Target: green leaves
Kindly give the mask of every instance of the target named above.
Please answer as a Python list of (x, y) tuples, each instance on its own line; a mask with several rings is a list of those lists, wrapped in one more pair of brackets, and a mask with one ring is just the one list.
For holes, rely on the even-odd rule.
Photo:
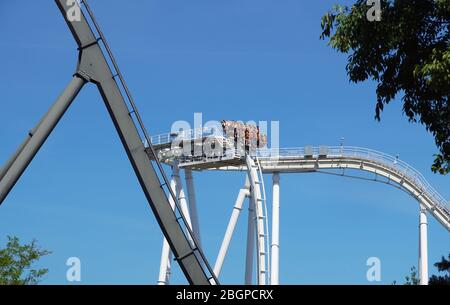
[(450, 283), (450, 253), (448, 256), (448, 260), (444, 257), (442, 257), (440, 262), (435, 263), (434, 265), (438, 270), (438, 272), (443, 273), (445, 274), (443, 275), (433, 275), (430, 277), (429, 284), (432, 285), (449, 285)]
[(336, 16), (330, 12), (329, 12), (323, 16), (321, 20), (321, 26), (323, 31), (320, 37), (321, 39), (325, 39), (325, 37), (329, 37), (331, 34)]
[(0, 249), (0, 285), (33, 285), (38, 284), (41, 279), (48, 271), (48, 269), (32, 269), (32, 265), (42, 257), (51, 253), (49, 251), (40, 249), (37, 245), (35, 240), (28, 244), (21, 245), (17, 237), (8, 236), (8, 241), (5, 249)]
[(449, 173), (450, 173), (450, 164), (447, 162), (449, 161), (445, 159), (444, 156), (437, 154), (435, 157), (434, 163), (432, 166), (432, 171), (436, 173), (440, 173), (441, 175), (445, 175)]
[(377, 83), (375, 109), (375, 118), (380, 121), (383, 108), (401, 93), (404, 113), (410, 122), (420, 122), (434, 137), (439, 150), (432, 168), (434, 172), (445, 174), (450, 172), (450, 109), (449, 105), (450, 89), (450, 0), (382, 0), (381, 11), (382, 19), (379, 23), (367, 21), (366, 13), (369, 8), (365, 0), (356, 0), (352, 8), (337, 6), (322, 17), (321, 26), (322, 30), (321, 39), (329, 38), (328, 44), (338, 51), (349, 55), (346, 69), (350, 80), (356, 83), (371, 79)]
[(408, 275), (405, 277), (405, 281), (404, 285), (419, 285), (420, 281), (419, 276), (418, 278), (418, 273), (415, 267), (412, 267), (410, 270), (410, 275)]

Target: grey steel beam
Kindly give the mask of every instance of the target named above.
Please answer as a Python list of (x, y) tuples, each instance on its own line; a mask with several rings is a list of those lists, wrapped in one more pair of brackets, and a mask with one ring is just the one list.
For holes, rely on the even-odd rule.
[(23, 173), (55, 127), (69, 107), (83, 86), (86, 82), (85, 78), (75, 75), (67, 87), (47, 113), (41, 120), (37, 126), (31, 131), (26, 139), (13, 156), (2, 169), (0, 184), (0, 204), (2, 203)]
[[(138, 130), (128, 109), (127, 104), (115, 79), (118, 74), (121, 83), (125, 88), (126, 94), (130, 99), (130, 95), (116, 64), (105, 41), (104, 43), (117, 74), (114, 76), (95, 35), (81, 10), (79, 20), (68, 21), (69, 11), (79, 7), (77, 1), (55, 0), (65, 19), (78, 45), (79, 57), (77, 72), (68, 86), (63, 93), (35, 128), (31, 131), (26, 139), (0, 172), (0, 204), (2, 203), (71, 104), (85, 83), (89, 81), (96, 84), (113, 121), (120, 138), (151, 208), (177, 260), (189, 283), (200, 285), (207, 285), (218, 282), (196, 241), (191, 230), (186, 227), (186, 234), (179, 220), (184, 220), (182, 214), (179, 218), (171, 207), (163, 187), (149, 157)], [(203, 265), (204, 263), (212, 276), (208, 277)], [(188, 237), (192, 236), (193, 246), (189, 241)], [(159, 169), (162, 171), (160, 164), (156, 161)], [(138, 115), (140, 126), (142, 122)]]
[(179, 218), (172, 209), (163, 187), (147, 153), (144, 145), (119, 86), (96, 38), (86, 18), (82, 11), (80, 21), (68, 21), (68, 12), (77, 3), (72, 3), (65, 0), (55, 0), (63, 15), (78, 45), (80, 51), (78, 71), (92, 82), (96, 84), (99, 90), (137, 177), (149, 204), (181, 268), (190, 284), (201, 285), (209, 285), (211, 282), (202, 265), (200, 257), (204, 257), (200, 249), (195, 245), (191, 246), (188, 238), (179, 222)]
[(17, 158), (23, 150), (29, 141), (32, 136), (33, 132), (34, 131), (30, 131), (27, 136), (23, 143), (22, 143), (16, 151), (1, 169), (0, 172), (0, 182), (6, 174), (14, 163)]

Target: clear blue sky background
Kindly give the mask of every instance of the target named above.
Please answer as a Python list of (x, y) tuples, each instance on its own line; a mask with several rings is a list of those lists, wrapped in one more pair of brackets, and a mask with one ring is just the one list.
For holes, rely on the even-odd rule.
[[(340, 137), (345, 137), (345, 144), (368, 147), (399, 156), (419, 170), (444, 197), (450, 199), (450, 178), (432, 174), (430, 168), (436, 150), (432, 136), (421, 126), (408, 123), (402, 114), (400, 101), (393, 102), (385, 111), (381, 123), (374, 121), (374, 84), (369, 82), (359, 85), (349, 84), (345, 71), (346, 57), (335, 52), (320, 40), (320, 17), (337, 1), (252, 0), (202, 1), (117, 1), (95, 0), (91, 5), (109, 41), (134, 95), (149, 131), (153, 134), (165, 133), (176, 120), (193, 121), (193, 112), (203, 112), (204, 120), (280, 120), (281, 147), (298, 147), (310, 144), (338, 145)], [(162, 235), (143, 195), (96, 88), (89, 84), (82, 92), (0, 209), (0, 244), (4, 244), (7, 235), (18, 235), (24, 242), (36, 238), (42, 246), (54, 252), (39, 263), (51, 270), (43, 282), (49, 284), (66, 284), (66, 258), (76, 256), (82, 260), (82, 283), (122, 283), (155, 284), (158, 274)], [(302, 175), (281, 175), (281, 283), (366, 284), (367, 257), (378, 256), (382, 263), (382, 283), (402, 282), (410, 267), (417, 264), (418, 244), (418, 207), (416, 201), (406, 194), (386, 185), (315, 174)], [(70, 80), (76, 64), (75, 43), (54, 1), (0, 1), (0, 57), (3, 63), (0, 78), (0, 163), (8, 158)], [(243, 174), (213, 172), (195, 174), (201, 225), (207, 258), (214, 262), (239, 188), (244, 180)], [(240, 219), (221, 278), (223, 283), (243, 283), (246, 216)], [(429, 250), (430, 272), (436, 271), (432, 264), (450, 251), (450, 234), (429, 216)], [(186, 283), (177, 265), (172, 282)]]

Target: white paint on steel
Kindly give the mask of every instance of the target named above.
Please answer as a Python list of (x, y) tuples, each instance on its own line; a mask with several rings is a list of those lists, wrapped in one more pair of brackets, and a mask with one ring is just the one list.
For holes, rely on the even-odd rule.
[[(170, 184), (171, 189), (177, 197), (180, 203), (181, 211), (186, 219), (188, 225), (192, 230), (192, 222), (188, 205), (181, 180), (180, 175), (179, 167), (177, 161), (172, 167), (172, 178)], [(158, 281), (158, 285), (168, 285), (170, 280), (171, 268), (171, 261), (172, 253), (169, 245), (166, 239), (164, 238), (161, 257), (160, 270)], [(173, 210), (175, 208), (175, 204), (172, 198), (169, 196), (169, 201)], [(192, 244), (193, 242), (192, 237), (187, 233), (188, 238)]]
[[(268, 149), (262, 149), (257, 152), (263, 172), (268, 173), (278, 172), (283, 173), (294, 173), (315, 172), (326, 169), (339, 170), (343, 170), (342, 175), (345, 176), (345, 170), (349, 169), (354, 170), (359, 170), (374, 173), (376, 177), (384, 177), (388, 183), (392, 184), (407, 192), (417, 200), (420, 204), (424, 206), (431, 215), (450, 232), (450, 207), (448, 203), (427, 181), (419, 172), (406, 163), (395, 157), (370, 149), (355, 147), (337, 147), (328, 147), (328, 151), (327, 155), (319, 156), (318, 148), (313, 148), (313, 155), (309, 156), (305, 155), (304, 148), (293, 148), (272, 150)], [(220, 170), (243, 171), (247, 170), (246, 165), (242, 164), (234, 166), (219, 166), (211, 167), (210, 170)], [(184, 163), (179, 165), (183, 167), (188, 167), (190, 163)]]
[[(342, 176), (349, 176), (345, 171), (352, 170), (364, 171), (374, 174), (374, 181), (380, 181), (394, 186), (405, 191), (417, 200), (421, 207), (419, 231), (420, 244), (419, 249), (420, 258), (419, 263), (420, 284), (428, 284), (427, 229), (427, 220), (426, 211), (450, 232), (450, 205), (428, 182), (422, 174), (406, 163), (393, 156), (366, 148), (342, 146), (335, 147), (312, 147), (312, 152), (305, 153), (305, 148), (265, 149), (259, 149), (254, 155), (243, 158), (237, 154), (234, 158), (228, 154), (226, 158), (207, 158), (191, 160), (187, 158), (180, 163), (180, 168), (196, 170), (248, 171), (252, 189), (253, 203), (256, 215), (258, 283), (265, 284), (270, 278), (270, 283), (276, 284), (278, 280), (279, 266), (278, 268), (279, 255), (278, 251), (279, 235), (278, 227), (279, 217), (278, 211), (279, 203), (273, 197), (274, 211), (272, 227), (273, 234), (271, 247), (272, 251), (265, 252), (265, 239), (269, 237), (265, 230), (264, 209), (261, 191), (261, 180), (258, 176), (258, 167), (261, 177), (263, 173), (290, 173), (323, 172), (327, 170), (340, 170)], [(250, 235), (254, 229), (250, 212), (249, 217), (245, 284), (252, 284), (253, 252), (254, 241)], [(174, 159), (173, 154), (165, 148), (165, 153), (160, 155), (163, 162), (173, 165)], [(266, 261), (269, 257), (269, 252), (273, 252), (274, 257), (269, 261), (272, 269), (272, 276), (266, 268)], [(279, 185), (274, 185), (275, 196)], [(256, 165), (253, 159), (257, 159), (258, 165)], [(251, 203), (249, 209), (253, 208)]]
[(422, 206), (420, 207), (419, 228), (419, 269), (420, 285), (428, 285), (428, 254), (427, 233), (427, 228), (428, 224), (427, 220), (426, 209)]
[(267, 258), (265, 221), (266, 215), (264, 215), (264, 211), (263, 202), (261, 191), (261, 182), (258, 176), (258, 167), (250, 156), (246, 155), (246, 162), (248, 174), (250, 181), (251, 186), (252, 198), (254, 203), (256, 216), (256, 233), (257, 239), (256, 243), (257, 249), (257, 281), (258, 285), (267, 285)]
[(256, 218), (254, 203), (251, 193), (248, 202), (248, 220), (247, 237), (247, 241), (245, 269), (245, 282), (244, 280), (245, 285), (251, 285), (253, 280), (253, 263), (255, 243), (255, 216)]
[[(173, 177), (175, 181), (176, 191), (176, 195), (178, 199), (180, 204), (181, 210), (186, 220), (187, 224), (192, 231), (192, 222), (188, 205), (186, 197), (180, 177), (180, 173), (178, 165), (177, 166), (176, 162), (172, 168), (173, 173)], [(186, 231), (189, 240), (190, 240), (191, 244), (193, 244), (193, 240), (189, 233), (187, 232)]]
[(267, 250), (266, 261), (267, 270), (267, 274), (266, 283), (269, 284), (271, 280), (271, 263), (270, 265), (271, 259), (270, 237), (269, 230), (269, 220), (267, 206), (266, 194), (264, 178), (262, 170), (258, 156), (255, 156), (256, 163), (258, 171), (258, 175), (261, 187), (261, 194), (265, 224), (264, 225), (265, 232), (264, 230), (266, 244), (265, 246)]
[(234, 206), (230, 220), (226, 230), (225, 234), (214, 268), (214, 272), (217, 278), (219, 278), (220, 273), (231, 241), (238, 219), (242, 210), (243, 204), (246, 198), (250, 196), (250, 182), (247, 176), (244, 187), (240, 189), (239, 193)]
[(271, 285), (279, 285), (279, 227), (280, 223), (279, 219), (279, 215), (280, 201), (279, 203), (280, 195), (280, 191), (279, 187), (280, 175), (277, 171), (272, 176), (272, 182), (273, 180), (272, 189), (272, 227), (271, 240), (272, 238), (271, 247), (271, 271), (270, 275), (271, 281)]
[(189, 207), (189, 211), (192, 223), (193, 228), (192, 229), (195, 237), (198, 242), (200, 247), (201, 247), (201, 241), (200, 226), (198, 216), (198, 212), (195, 192), (193, 175), (191, 170), (187, 168), (186, 170), (185, 168), (185, 174), (186, 188), (188, 197)]
[[(163, 243), (161, 257), (159, 277), (158, 280), (158, 285), (167, 285), (169, 284), (171, 269), (171, 257), (172, 255), (169, 244), (166, 238), (164, 236)], [(170, 184), (170, 186), (173, 192), (176, 193), (176, 184), (173, 175)], [(172, 198), (173, 197), (169, 197), (169, 201), (172, 208), (173, 209), (175, 208), (175, 204)]]

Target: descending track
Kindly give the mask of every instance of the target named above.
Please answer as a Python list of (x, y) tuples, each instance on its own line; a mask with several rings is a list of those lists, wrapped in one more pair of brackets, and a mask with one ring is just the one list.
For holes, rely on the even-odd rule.
[[(387, 183), (407, 192), (429, 211), (432, 216), (450, 232), (450, 205), (429, 183), (422, 174), (405, 162), (385, 153), (366, 148), (347, 146), (328, 146), (312, 147), (308, 146), (300, 148), (260, 149), (250, 155), (255, 159), (258, 158), (263, 173), (289, 173), (322, 172), (326, 170), (340, 170), (331, 173), (349, 177), (347, 170), (359, 170), (374, 174), (373, 180)], [(244, 157), (238, 154), (221, 157), (184, 158), (180, 160), (180, 167), (197, 170), (247, 171), (248, 168)], [(152, 138), (158, 151), (162, 162), (171, 163), (174, 157), (170, 147), (171, 139), (169, 135), (160, 135)]]
[[(263, 172), (297, 173), (306, 172), (320, 172), (327, 169), (341, 170), (341, 176), (347, 176), (346, 169), (360, 170), (372, 173), (376, 176), (372, 180), (384, 182), (395, 186), (405, 191), (412, 196), (429, 211), (432, 216), (437, 220), (450, 232), (450, 208), (449, 204), (428, 182), (421, 173), (406, 163), (390, 155), (370, 149), (357, 147), (339, 146), (341, 147), (317, 147), (305, 152), (305, 148), (287, 148), (276, 150), (265, 149), (257, 151), (257, 155), (259, 159)], [(245, 165), (224, 165), (209, 169), (226, 170), (246, 170)], [(379, 181), (378, 176), (386, 178)], [(191, 167), (187, 163), (182, 166)], [(193, 164), (193, 168), (197, 167)]]
[[(167, 284), (169, 279), (171, 251), (190, 284), (202, 285), (219, 284), (218, 277), (238, 218), (245, 198), (250, 198), (249, 208), (245, 283), (252, 284), (253, 243), (256, 240), (258, 284), (278, 284), (279, 262), (279, 173), (293, 173), (316, 172), (347, 176), (350, 169), (374, 173), (373, 179), (358, 176), (353, 177), (387, 183), (407, 192), (420, 203), (419, 271), (421, 284), (428, 283), (426, 209), (450, 232), (450, 206), (418, 171), (407, 164), (389, 155), (369, 149), (354, 147), (314, 147), (279, 149), (251, 149), (265, 145), (267, 138), (262, 137), (258, 126), (243, 125), (243, 139), (237, 140), (241, 127), (234, 127), (235, 147), (230, 139), (211, 133), (212, 129), (189, 130), (183, 133), (183, 139), (194, 145), (192, 152), (205, 141), (205, 130), (208, 137), (214, 139), (213, 153), (201, 151), (200, 156), (178, 155), (179, 151), (187, 148), (178, 143), (173, 147), (173, 133), (150, 138), (128, 87), (109, 46), (86, 0), (80, 1), (55, 0), (78, 46), (77, 68), (70, 83), (35, 128), (30, 131), (23, 143), (0, 171), (0, 206), (70, 106), (84, 85), (91, 82), (97, 86), (147, 200), (165, 237), (162, 256), (159, 283)], [(246, 183), (239, 193), (233, 213), (213, 271), (201, 248), (192, 170), (247, 171)], [(269, 248), (268, 218), (263, 173), (273, 173), (272, 244)], [(172, 182), (167, 178), (161, 162), (172, 165)], [(187, 199), (184, 192), (179, 172), (184, 168), (187, 190)], [(222, 122), (223, 129), (234, 126)], [(245, 149), (237, 147), (240, 142), (244, 143)]]
[(266, 243), (268, 239), (267, 212), (265, 208), (265, 192), (263, 186), (263, 181), (262, 174), (258, 175), (258, 173), (262, 168), (256, 163), (254, 159), (246, 155), (245, 162), (253, 194), (252, 198), (255, 209), (256, 232), (257, 234), (256, 242), (257, 254), (257, 265), (258, 275), (257, 282), (260, 284), (267, 283), (269, 272), (268, 268), (270, 264), (268, 245)]
[[(251, 200), (249, 204), (249, 217), (247, 237), (246, 283), (251, 283), (253, 243), (252, 235), (256, 236), (257, 284), (279, 284), (279, 173), (323, 173), (380, 182), (393, 186), (411, 195), (419, 204), (419, 272), (420, 284), (424, 285), (428, 284), (427, 239), (427, 211), (450, 232), (450, 205), (428, 182), (422, 174), (406, 163), (393, 156), (367, 148), (344, 146), (331, 147), (327, 146), (294, 148), (272, 149), (265, 148), (255, 149), (234, 146), (228, 138), (212, 133), (210, 129), (204, 128), (200, 130), (190, 130), (169, 134), (158, 135), (151, 138), (157, 157), (161, 162), (171, 165), (177, 164), (179, 168), (188, 171), (240, 171), (247, 172), (247, 183), (239, 193), (216, 263), (216, 275), (219, 274), (238, 218), (241, 210), (245, 191)], [(272, 237), (268, 233), (267, 213), (265, 209), (265, 197), (263, 173), (272, 175)], [(212, 139), (215, 143), (213, 152), (207, 148)], [(193, 154), (201, 145), (203, 150)], [(271, 240), (270, 249), (265, 243)], [(249, 191), (248, 181), (251, 187)]]
[(1, 205), (73, 102), (78, 94), (88, 82), (96, 85), (107, 109), (146, 198), (163, 233), (174, 255), (189, 283), (199, 285), (219, 284), (207, 260), (179, 202), (183, 198), (177, 198), (169, 184), (168, 180), (159, 160), (151, 157), (154, 152), (152, 145), (143, 146), (150, 138), (128, 87), (103, 33), (87, 1), (77, 1), (55, 0), (58, 7), (78, 46), (77, 67), (70, 83), (35, 128), (30, 131), (22, 144), (0, 170), (0, 205)]

